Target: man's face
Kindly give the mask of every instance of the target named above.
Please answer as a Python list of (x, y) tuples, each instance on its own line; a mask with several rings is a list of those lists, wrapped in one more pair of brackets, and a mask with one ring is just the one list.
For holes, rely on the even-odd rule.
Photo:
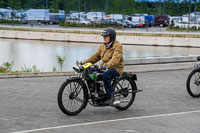
[(110, 44), (110, 36), (103, 36), (104, 40), (104, 43), (108, 44), (109, 42)]

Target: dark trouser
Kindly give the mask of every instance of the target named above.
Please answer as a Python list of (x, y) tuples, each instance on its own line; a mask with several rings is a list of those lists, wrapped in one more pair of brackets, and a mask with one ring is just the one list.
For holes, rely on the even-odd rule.
[(112, 69), (108, 69), (108, 70), (104, 72), (99, 69), (95, 68), (96, 69), (92, 69), (91, 72), (95, 72), (95, 71), (99, 73), (102, 73), (102, 78), (104, 83), (105, 91), (106, 89), (107, 99), (108, 99), (112, 98), (114, 95), (112, 85), (111, 86), (112, 79), (118, 76), (120, 76), (120, 75), (116, 70)]
[(110, 69), (104, 72), (103, 73), (102, 77), (103, 79), (104, 85), (107, 95), (107, 99), (109, 99), (113, 97), (114, 95), (112, 85), (111, 86), (112, 79), (118, 76), (120, 76), (118, 72), (117, 71), (113, 69)]

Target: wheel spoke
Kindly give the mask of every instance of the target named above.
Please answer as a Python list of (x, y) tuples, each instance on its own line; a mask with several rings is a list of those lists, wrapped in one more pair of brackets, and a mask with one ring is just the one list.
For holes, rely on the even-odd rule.
[(81, 103), (83, 103), (83, 100), (77, 97), (73, 98)]
[(116, 93), (115, 93), (116, 95), (115, 100), (119, 100), (120, 102), (120, 104), (115, 108), (122, 110), (129, 108), (133, 102), (135, 98), (135, 93), (132, 93), (135, 89), (129, 78), (123, 77), (121, 78), (117, 81), (116, 82), (114, 88), (114, 89)]
[(65, 86), (62, 86), (64, 87), (60, 89), (63, 89), (61, 97), (62, 97), (60, 102), (61, 102), (59, 106), (63, 112), (64, 109), (64, 113), (68, 114), (72, 115), (70, 114), (75, 114), (80, 112), (83, 108), (85, 103), (84, 101), (85, 97), (85, 94), (83, 90), (83, 83), (82, 83), (79, 81), (73, 80), (75, 81), (71, 80), (73, 81), (65, 81), (67, 82)]

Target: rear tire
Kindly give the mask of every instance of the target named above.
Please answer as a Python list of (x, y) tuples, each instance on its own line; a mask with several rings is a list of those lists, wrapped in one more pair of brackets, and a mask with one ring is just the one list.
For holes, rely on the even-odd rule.
[[(115, 107), (117, 109), (121, 110), (125, 110), (129, 108), (133, 103), (135, 99), (137, 87), (135, 82), (129, 79), (131, 78), (128, 77), (123, 77), (119, 78), (119, 79), (115, 81), (113, 88), (114, 88), (115, 95), (118, 95), (116, 96), (115, 97), (115, 101), (120, 101), (120, 104)], [(117, 92), (119, 93), (116, 93)]]
[(83, 80), (78, 79), (74, 79), (72, 80), (68, 80), (63, 83), (60, 88), (58, 92), (57, 98), (59, 107), (64, 114), (69, 115), (75, 115), (79, 113), (86, 107), (88, 100), (88, 93), (87, 88), (84, 82), (81, 81)]
[(191, 96), (195, 98), (196, 98), (200, 97), (200, 70), (193, 70), (189, 75), (187, 79), (186, 85), (187, 89), (187, 91), (189, 94)]

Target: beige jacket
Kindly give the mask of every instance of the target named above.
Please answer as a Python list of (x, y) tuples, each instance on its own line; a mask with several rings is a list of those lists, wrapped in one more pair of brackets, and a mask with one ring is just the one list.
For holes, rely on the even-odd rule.
[(115, 40), (111, 47), (106, 47), (106, 45), (105, 44), (101, 44), (100, 46), (94, 55), (93, 55), (83, 62), (87, 63), (89, 62), (93, 64), (99, 61), (100, 60), (101, 60), (104, 62), (100, 65), (105, 65), (109, 68), (107, 69), (114, 69), (121, 75), (123, 71), (124, 67), (124, 63), (123, 54), (122, 45), (116, 40)]

